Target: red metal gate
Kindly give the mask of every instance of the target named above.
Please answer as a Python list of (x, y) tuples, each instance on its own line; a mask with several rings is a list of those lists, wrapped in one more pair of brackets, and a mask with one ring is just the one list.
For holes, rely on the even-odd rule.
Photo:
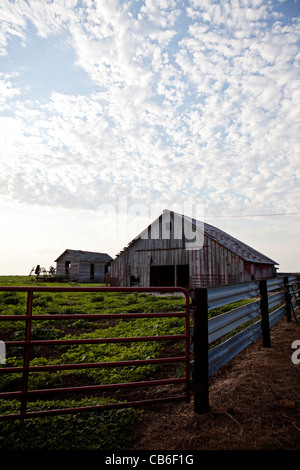
[[(190, 401), (190, 328), (189, 324), (190, 308), (189, 304), (190, 300), (188, 292), (183, 288), (177, 287), (167, 288), (136, 288), (114, 287), (40, 287), (0, 287), (0, 291), (27, 292), (27, 308), (26, 315), (0, 315), (0, 321), (25, 321), (25, 339), (21, 341), (9, 341), (5, 343), (7, 348), (19, 346), (24, 347), (23, 366), (14, 367), (4, 366), (0, 367), (0, 374), (22, 373), (22, 386), (21, 390), (0, 393), (0, 399), (20, 399), (20, 413), (0, 415), (0, 419), (16, 419), (58, 414), (72, 413), (82, 411), (92, 411), (110, 408), (120, 408), (136, 406), (141, 406), (169, 401)], [(180, 312), (134, 313), (100, 314), (33, 314), (33, 300), (35, 292), (104, 292), (151, 293), (155, 292), (168, 293), (182, 293), (185, 298), (184, 311)], [(181, 334), (174, 334), (159, 336), (143, 336), (115, 338), (79, 339), (61, 340), (57, 339), (31, 340), (32, 324), (37, 320), (45, 320), (49, 321), (79, 319), (99, 320), (106, 319), (121, 319), (152, 318), (155, 317), (185, 317), (185, 332)], [(50, 346), (80, 344), (113, 343), (127, 342), (158, 341), (163, 340), (185, 341), (184, 355), (177, 357), (167, 357), (151, 359), (129, 360), (106, 362), (96, 362), (34, 366), (30, 365), (30, 351), (33, 346)], [(183, 363), (185, 367), (185, 377), (173, 377), (169, 378), (112, 384), (80, 386), (71, 387), (31, 390), (28, 386), (29, 374), (34, 372), (62, 370), (145, 365), (160, 363)], [(168, 385), (166, 384), (184, 384), (184, 393), (171, 396), (106, 404), (102, 405), (33, 411), (27, 411), (28, 400), (42, 396), (49, 396), (53, 397), (58, 394), (71, 393), (102, 392), (110, 390), (116, 391), (121, 389)]]

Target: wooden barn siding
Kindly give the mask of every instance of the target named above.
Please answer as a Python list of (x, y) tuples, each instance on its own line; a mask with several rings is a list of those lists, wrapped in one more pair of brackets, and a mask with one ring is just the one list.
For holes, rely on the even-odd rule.
[(78, 278), (79, 282), (86, 282), (91, 280), (90, 278), (90, 274), (91, 264), (94, 264), (94, 277), (93, 281), (100, 282), (104, 282), (105, 280), (105, 264), (103, 263), (92, 263), (88, 261), (80, 261), (79, 266), (79, 271)]
[(57, 262), (57, 268), (56, 275), (59, 276), (66, 276), (65, 262), (69, 260), (71, 264), (69, 274), (70, 279), (74, 280), (78, 280), (78, 276), (79, 264), (78, 260), (76, 258), (69, 254), (64, 254)]
[(190, 250), (190, 259), (189, 263), (190, 267), (190, 275), (207, 275), (211, 277), (218, 276), (225, 277), (229, 275), (235, 275), (237, 283), (242, 279), (241, 272), (243, 271), (242, 262), (240, 257), (224, 247), (214, 240), (209, 237), (205, 236), (203, 246), (200, 250)]
[(254, 279), (255, 280), (272, 278), (274, 275), (274, 265), (264, 264), (252, 263), (244, 261), (244, 281), (248, 282)]
[[(69, 254), (65, 254), (58, 260), (57, 265), (57, 276), (66, 276), (65, 262), (70, 260), (71, 264), (69, 274), (69, 278), (74, 281), (85, 282), (90, 281), (90, 266), (92, 263), (88, 261), (78, 261), (78, 259)], [(94, 263), (94, 280), (97, 282), (105, 282), (105, 263)]]
[(112, 262), (111, 269), (111, 277), (115, 277), (119, 279), (121, 286), (125, 286), (130, 284), (130, 276), (135, 276), (140, 278), (140, 286), (146, 287), (150, 285), (150, 263), (152, 258), (151, 266), (156, 266), (180, 264), (189, 264), (189, 253), (181, 248), (182, 244), (182, 240), (173, 240), (173, 248), (170, 240), (149, 240), (139, 239), (134, 244), (134, 246), (129, 247), (124, 251)]
[(221, 276), (227, 278), (227, 276), (235, 276), (236, 282), (241, 282), (249, 279), (244, 279), (243, 272), (244, 268), (242, 259), (237, 255), (230, 251), (208, 236), (204, 236), (203, 248), (196, 250), (188, 250), (182, 249), (183, 244), (183, 240), (146, 240), (140, 239), (126, 249), (112, 262), (111, 273), (112, 277), (118, 278), (121, 286), (126, 286), (130, 285), (130, 276), (135, 276), (140, 278), (140, 286), (145, 287), (150, 285), (150, 262), (152, 257), (152, 266), (175, 265), (189, 264), (189, 275), (198, 275)]

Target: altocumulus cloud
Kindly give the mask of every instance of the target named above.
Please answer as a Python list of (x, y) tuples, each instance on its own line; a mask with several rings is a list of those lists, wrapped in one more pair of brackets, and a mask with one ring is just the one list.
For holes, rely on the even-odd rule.
[[(3, 198), (29, 204), (34, 203), (94, 210), (100, 202), (117, 200), (117, 196), (126, 194), (134, 200), (147, 203), (163, 201), (171, 204), (183, 198), (206, 204), (214, 214), (274, 211), (284, 212), (299, 205), (299, 130), (300, 108), (297, 100), (300, 66), (299, 42), (300, 36), (299, 2), (230, 1), (123, 0), (71, 0), (47, 2), (42, 0), (2, 0), (0, 7), (1, 24), (0, 43), (2, 70), (0, 77), (0, 122), (2, 133), (0, 145), (0, 191)], [(39, 54), (39, 42), (52, 65), (40, 75), (44, 87), (36, 86), (40, 68), (48, 66)]]

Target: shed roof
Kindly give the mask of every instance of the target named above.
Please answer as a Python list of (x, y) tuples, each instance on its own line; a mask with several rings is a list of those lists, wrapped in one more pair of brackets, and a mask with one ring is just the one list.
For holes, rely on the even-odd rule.
[[(166, 209), (162, 212), (164, 213), (168, 212), (174, 214), (174, 217), (184, 218), (185, 222), (191, 223), (193, 225), (193, 229), (201, 230), (205, 235), (214, 240), (218, 243), (239, 256), (245, 261), (254, 263), (267, 264), (278, 265), (278, 263), (270, 258), (261, 253), (243, 242), (237, 239), (218, 228), (206, 223), (196, 220), (192, 218)], [(130, 243), (129, 246), (137, 240), (148, 228), (147, 228)], [(152, 223), (156, 222), (159, 218), (152, 222)]]
[(78, 250), (67, 249), (54, 261), (56, 262), (63, 256), (68, 253), (80, 261), (84, 261), (96, 263), (98, 262), (102, 263), (106, 263), (112, 260), (112, 257), (106, 253), (92, 252), (88, 251)]

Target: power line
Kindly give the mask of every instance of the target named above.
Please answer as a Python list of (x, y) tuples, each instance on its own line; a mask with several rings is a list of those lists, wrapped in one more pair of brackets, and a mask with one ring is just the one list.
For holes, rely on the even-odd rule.
[(205, 218), (245, 218), (260, 217), (264, 217), (283, 216), (296, 215), (300, 215), (300, 212), (294, 212), (290, 213), (281, 213), (267, 214), (263, 214), (243, 215), (205, 215)]

